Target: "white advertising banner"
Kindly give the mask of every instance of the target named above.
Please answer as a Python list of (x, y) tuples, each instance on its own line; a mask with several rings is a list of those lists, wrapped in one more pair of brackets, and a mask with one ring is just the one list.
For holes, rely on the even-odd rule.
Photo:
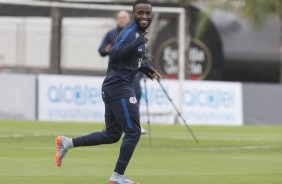
[(48, 75), (38, 75), (38, 119), (42, 121), (65, 121), (88, 122), (104, 122), (104, 104), (102, 100), (101, 93), (101, 86), (103, 81), (103, 77), (90, 77), (70, 76)]
[[(176, 107), (182, 114), (188, 124), (199, 125), (243, 125), (242, 100), (242, 87), (240, 83), (213, 82), (199, 81), (185, 81), (183, 84), (176, 80), (161, 80), (161, 84), (167, 92), (170, 97), (168, 98), (157, 81), (152, 81), (147, 79), (146, 86), (148, 94), (148, 103), (150, 119), (151, 123), (174, 124), (177, 117), (177, 113), (169, 99), (170, 98)], [(65, 76), (55, 75), (39, 75), (38, 80), (39, 87), (38, 92), (38, 119), (42, 121), (66, 121), (89, 122), (104, 122), (104, 104), (101, 95), (101, 88), (104, 77), (98, 77)], [(145, 84), (143, 80), (141, 81), (142, 91), (142, 95), (140, 105), (141, 123), (147, 123), (147, 107), (145, 99)]]
[(184, 83), (182, 94), (182, 105), (183, 115), (186, 120), (188, 124), (205, 125), (233, 125), (231, 126), (243, 125), (242, 86), (240, 83), (214, 82), (194, 81), (188, 81)]
[(28, 74), (22, 74), (4, 73), (0, 73), (0, 119), (28, 120), (32, 120), (32, 121), (36, 120), (36, 75)]

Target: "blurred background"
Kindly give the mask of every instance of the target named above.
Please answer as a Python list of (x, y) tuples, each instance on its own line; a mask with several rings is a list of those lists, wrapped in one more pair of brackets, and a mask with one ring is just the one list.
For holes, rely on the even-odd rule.
[[(192, 97), (200, 103), (198, 107), (213, 108), (225, 103), (229, 96), (224, 96), (226, 90), (233, 95), (232, 87), (213, 88), (214, 81), (220, 86), (232, 84), (239, 85), (239, 94), (229, 98), (236, 98), (238, 120), (236, 124), (281, 124), (282, 116), (280, 112), (282, 101), (282, 67), (281, 63), (282, 47), (282, 3), (278, 0), (261, 1), (247, 0), (233, 0), (228, 1), (220, 0), (182, 0), (177, 1), (151, 0), (154, 7), (154, 16), (149, 32), (149, 53), (152, 58), (153, 64), (164, 77), (167, 89), (174, 88), (169, 82), (173, 81), (178, 84), (176, 94), (183, 89), (189, 89), (190, 82), (199, 82), (199, 85), (207, 85), (202, 93), (197, 85), (194, 89), (193, 94), (186, 99), (188, 108), (182, 106), (181, 102), (185, 101), (185, 95), (182, 94), (174, 100), (183, 113), (187, 113), (188, 122), (197, 124), (197, 118), (189, 120), (189, 113), (194, 106), (189, 106)], [(48, 120), (62, 120), (60, 119), (52, 119), (53, 115), (44, 104), (49, 103), (54, 106), (54, 100), (57, 94), (71, 98), (81, 99), (84, 95), (85, 105), (89, 96), (92, 106), (88, 110), (102, 108), (91, 98), (100, 92), (98, 85), (94, 92), (86, 84), (75, 91), (77, 84), (72, 84), (67, 82), (78, 80), (81, 85), (80, 77), (103, 77), (106, 71), (108, 58), (102, 58), (97, 51), (105, 33), (109, 30), (116, 27), (115, 18), (117, 11), (123, 9), (131, 11), (133, 1), (109, 0), (9, 0), (0, 0), (0, 101), (0, 119)], [(52, 84), (45, 89), (44, 85), (50, 84), (45, 80), (58, 81), (64, 76), (73, 77), (64, 79), (54, 86), (59, 86), (57, 91), (53, 92)], [(61, 91), (65, 84), (71, 85), (74, 90), (65, 93)], [(161, 96), (158, 91), (151, 95), (151, 101)], [(165, 111), (155, 111), (156, 114), (171, 114)], [(75, 111), (83, 111), (82, 104)], [(40, 112), (45, 110), (47, 115), (43, 117)], [(103, 120), (102, 111), (97, 121)], [(200, 124), (205, 124), (205, 120), (200, 119)], [(165, 107), (169, 104), (157, 102)], [(46, 96), (51, 102), (43, 101)], [(68, 121), (72, 120), (71, 116), (66, 119), (61, 119)], [(86, 121), (94, 121), (95, 119), (86, 119)], [(57, 105), (56, 110), (63, 107)], [(66, 102), (64, 106), (72, 104)], [(53, 78), (48, 79), (51, 73)], [(207, 94), (204, 98), (201, 93)], [(148, 89), (153, 93), (153, 88)], [(173, 89), (169, 93), (173, 95)], [(225, 111), (224, 109), (214, 109)]]

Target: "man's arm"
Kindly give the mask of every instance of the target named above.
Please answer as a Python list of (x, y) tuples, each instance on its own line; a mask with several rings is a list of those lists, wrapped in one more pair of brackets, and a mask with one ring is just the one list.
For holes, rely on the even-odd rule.
[(150, 65), (142, 63), (140, 69), (139, 67), (139, 71), (140, 71), (146, 75), (146, 76), (152, 80), (158, 78), (163, 78), (162, 75), (157, 72), (157, 70), (150, 66)]
[(131, 41), (130, 41), (128, 37), (125, 38), (120, 40), (112, 49), (109, 54), (110, 59), (111, 61), (115, 61), (120, 59), (126, 56), (131, 52), (137, 48), (140, 45), (145, 43), (145, 39), (143, 35), (140, 35), (138, 38)]
[(112, 47), (110, 37), (110, 32), (108, 32), (103, 39), (103, 40), (98, 50), (100, 55), (103, 57), (107, 56), (109, 53)]

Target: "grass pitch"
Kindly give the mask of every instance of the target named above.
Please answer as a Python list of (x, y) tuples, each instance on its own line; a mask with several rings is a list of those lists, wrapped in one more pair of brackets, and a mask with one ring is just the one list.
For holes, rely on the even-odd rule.
[[(152, 145), (149, 144), (148, 135), (142, 136), (125, 175), (142, 184), (282, 184), (282, 126), (252, 126), (236, 127), (206, 126), (192, 126), (193, 130), (200, 142), (196, 144), (184, 126), (168, 126), (152, 125)], [(104, 124), (66, 123), (0, 121), (0, 184), (52, 184), (56, 183), (65, 184), (107, 184), (118, 156), (121, 141), (117, 144), (92, 147), (77, 148), (69, 151), (61, 168), (55, 167), (55, 137), (62, 134), (67, 136), (74, 137), (101, 130)]]

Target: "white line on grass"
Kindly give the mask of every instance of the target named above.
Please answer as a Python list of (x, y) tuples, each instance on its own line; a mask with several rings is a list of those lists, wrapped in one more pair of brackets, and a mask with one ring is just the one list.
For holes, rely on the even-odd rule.
[(54, 136), (56, 135), (46, 134), (33, 134), (29, 135), (19, 134), (6, 134), (4, 135), (0, 135), (0, 138), (20, 138), (35, 137), (43, 137), (50, 136)]
[[(266, 149), (273, 149), (273, 147), (269, 146), (236, 146), (228, 147), (229, 146), (225, 147), (189, 147), (184, 150), (191, 151), (222, 151), (235, 150), (233, 151), (240, 150), (247, 150)], [(24, 134), (10, 134), (0, 135), (0, 139), (3, 138), (3, 139), (8, 138), (19, 138), (38, 137), (49, 137), (51, 136), (56, 137), (56, 135), (54, 134), (43, 134), (37, 133), (39, 134), (32, 134), (28, 135)], [(55, 148), (51, 147), (41, 147), (43, 148), (35, 147), (27, 147), (24, 149), (48, 149), (52, 150)], [(109, 149), (107, 148), (100, 148), (95, 147), (91, 148), (86, 148), (84, 149), (93, 150), (100, 150)], [(179, 139), (175, 137), (164, 137), (162, 138), (166, 138)], [(181, 138), (183, 139), (183, 137), (178, 137)], [(72, 134), (73, 136), (75, 135), (73, 134)], [(160, 138), (159, 135), (158, 138)], [(212, 139), (207, 139), (210, 140)], [(187, 139), (186, 137), (185, 139)], [(206, 140), (205, 138), (204, 140)]]
[[(229, 141), (282, 141), (282, 136), (281, 138), (267, 137), (263, 138), (253, 137), (227, 137), (211, 136), (209, 137), (198, 137), (199, 140), (218, 141), (224, 140)], [(190, 135), (186, 136), (153, 136), (151, 137), (160, 138), (168, 138), (178, 140), (191, 139), (193, 138), (188, 136)]]
[(188, 150), (195, 151), (219, 151), (223, 150), (221, 151), (230, 150), (249, 150), (264, 149), (270, 149), (273, 147), (269, 146), (237, 146), (235, 147), (213, 147), (197, 148), (188, 148)]
[[(56, 137), (59, 135), (57, 134), (42, 134), (39, 133), (35, 134), (3, 134), (1, 135), (0, 133), (0, 139), (3, 138), (21, 138), (36, 137)], [(70, 134), (73, 136), (79, 136), (83, 134), (81, 134)]]
[[(241, 146), (236, 147), (203, 147), (199, 148), (193, 147), (189, 148), (185, 148), (185, 152), (198, 151), (208, 152), (211, 151), (229, 151), (248, 150), (268, 150), (275, 149), (275, 148), (268, 146)], [(116, 148), (100, 147), (92, 146), (94, 147), (84, 147), (83, 150), (86, 151), (99, 151), (112, 150), (116, 150)], [(23, 149), (36, 150), (55, 150), (55, 146), (51, 147), (26, 147)], [(168, 146), (167, 148), (156, 148), (156, 150), (160, 150), (177, 152), (174, 147), (173, 150)], [(150, 150), (152, 149), (151, 147)]]
[[(229, 141), (282, 141), (282, 136), (281, 138), (267, 137), (263, 138), (253, 137), (215, 137), (211, 136), (209, 137), (199, 137), (199, 140), (218, 141), (224, 140)], [(3, 138), (19, 138), (38, 137), (56, 137), (59, 135), (57, 134), (45, 134), (38, 133), (34, 134), (0, 134), (0, 139)], [(183, 139), (189, 140), (190, 138), (191, 137), (183, 136), (169, 136), (171, 135), (165, 136), (153, 135), (152, 138), (164, 138), (180, 140), (185, 140)], [(67, 134), (76, 137), (76, 136), (80, 136), (83, 134), (79, 134), (78, 133), (74, 134)], [(142, 136), (143, 138), (147, 138), (146, 136)]]
[[(274, 149), (273, 147), (269, 146), (239, 146), (235, 147), (201, 147), (197, 148), (195, 147), (187, 148), (186, 146), (185, 151), (229, 151), (248, 150), (265, 150)], [(93, 151), (104, 150), (114, 150), (117, 148), (113, 148), (99, 147), (94, 146), (92, 147), (83, 147), (83, 150)], [(23, 149), (38, 150), (55, 150), (55, 146), (50, 147), (46, 147), (26, 147)], [(166, 151), (171, 150), (168, 145), (168, 147), (166, 148), (156, 148), (159, 150), (164, 150)], [(176, 151), (174, 147), (172, 151)], [(7, 147), (6, 148), (7, 150)]]

